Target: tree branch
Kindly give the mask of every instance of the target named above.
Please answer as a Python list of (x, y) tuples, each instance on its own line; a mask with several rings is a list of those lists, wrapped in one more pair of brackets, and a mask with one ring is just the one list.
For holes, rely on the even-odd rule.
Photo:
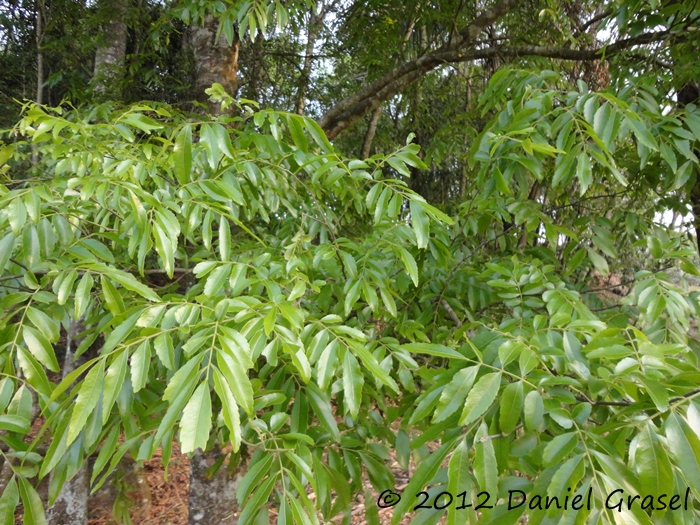
[(512, 57), (539, 56), (547, 58), (578, 61), (602, 60), (621, 53), (633, 47), (662, 41), (672, 36), (677, 39), (687, 38), (687, 36), (667, 31), (661, 31), (646, 33), (630, 38), (623, 39), (608, 45), (592, 49), (575, 49), (564, 47), (540, 46), (510, 46), (504, 45), (478, 49), (463, 49), (469, 43), (474, 44), (477, 36), (487, 26), (506, 14), (517, 2), (513, 0), (505, 0), (475, 19), (466, 29), (461, 32), (456, 44), (445, 45), (433, 52), (401, 65), (351, 96), (341, 101), (323, 115), (318, 122), (331, 140), (359, 119), (376, 108), (428, 72), (443, 64), (469, 61), (497, 57)]
[(381, 113), (381, 106), (378, 106), (374, 111), (370, 120), (367, 133), (363, 144), (362, 149), (361, 158), (365, 159), (370, 156), (371, 145), (375, 135), (379, 118)]
[[(362, 89), (353, 95), (341, 101), (323, 115), (319, 120), (319, 125), (325, 130), (332, 128), (340, 115), (355, 106), (375, 97), (381, 91), (391, 84), (405, 76), (419, 70), (426, 72), (436, 67), (442, 62), (431, 53), (407, 62), (384, 75), (371, 84)], [(488, 26), (492, 24), (502, 17), (518, 4), (520, 0), (502, 0), (492, 8), (485, 11), (475, 18), (473, 22), (461, 31), (458, 38), (454, 42), (444, 45), (435, 52), (439, 53), (456, 50), (472, 42)], [(372, 104), (362, 104), (366, 107)]]

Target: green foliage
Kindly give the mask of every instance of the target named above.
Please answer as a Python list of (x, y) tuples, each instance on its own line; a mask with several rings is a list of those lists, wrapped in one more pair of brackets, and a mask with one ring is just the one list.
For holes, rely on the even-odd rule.
[[(280, 523), (317, 523), (347, 511), (366, 474), (377, 493), (395, 486), (387, 461), (391, 447), (404, 467), (412, 457), (417, 467), (392, 520), (397, 524), (416, 504), (415, 493), (463, 492), (472, 504), (486, 490), (496, 508), (479, 510), (484, 523), (514, 523), (526, 512), (529, 524), (563, 520), (617, 523), (620, 516), (603, 507), (610, 490), (684, 492), (686, 485), (700, 498), (700, 412), (697, 406), (700, 346), (691, 333), (699, 296), (661, 270), (677, 266), (697, 275), (688, 238), (652, 220), (661, 204), (649, 194), (674, 196), (696, 176), (700, 113), (693, 105), (669, 114), (661, 110), (655, 92), (640, 82), (619, 93), (564, 89), (557, 73), (503, 70), (495, 75), (483, 97), (484, 128), (469, 152), (476, 183), (450, 217), (407, 187), (406, 176), (426, 167), (415, 143), (359, 161), (342, 157), (313, 120), (288, 113), (240, 107), (241, 117), (212, 119), (182, 113), (162, 104), (142, 104), (114, 111), (108, 104), (84, 112), (28, 106), (13, 143), (0, 151), (6, 181), (0, 188), (0, 398), (2, 438), (18, 461), (0, 502), (0, 514), (7, 516), (22, 499), (27, 520), (41, 523), (42, 508), (31, 481), (52, 475), (50, 501), (89, 455), (97, 454), (92, 482), (97, 489), (126, 453), (142, 462), (177, 438), (184, 452), (232, 443), (231, 461), (248, 452), (248, 470), (238, 487), (242, 524), (253, 523), (262, 505), (271, 497), (278, 503)], [(589, 277), (616, 269), (616, 259), (637, 249), (646, 256), (622, 302), (602, 307)], [(552, 496), (591, 490), (595, 511), (507, 510), (508, 489)], [(60, 334), (77, 321), (82, 325), (77, 355), (85, 354), (87, 363), (58, 381)], [(628, 523), (693, 523), (698, 511), (645, 513), (637, 508), (624, 515)], [(418, 512), (414, 521), (476, 521), (475, 509)], [(23, 442), (31, 423), (32, 390), (46, 423), (31, 445)]]

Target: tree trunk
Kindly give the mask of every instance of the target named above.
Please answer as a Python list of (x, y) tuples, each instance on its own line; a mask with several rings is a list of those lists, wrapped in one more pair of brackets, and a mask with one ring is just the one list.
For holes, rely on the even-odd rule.
[(363, 144), (361, 158), (365, 159), (370, 156), (371, 145), (375, 135), (379, 118), (381, 114), (381, 105), (374, 110), (369, 123), (368, 130)]
[(109, 0), (105, 6), (110, 16), (109, 22), (102, 28), (102, 39), (104, 44), (98, 47), (96, 51), (93, 81), (95, 91), (105, 97), (118, 98), (120, 93), (119, 82), (125, 61), (127, 38), (127, 27), (124, 21), (126, 10), (126, 0)]
[[(47, 524), (52, 525), (87, 525), (88, 515), (87, 505), (89, 493), (89, 475), (87, 462), (85, 462), (71, 479), (66, 481), (53, 505), (47, 510)], [(80, 341), (76, 339), (77, 334), (83, 331), (82, 319), (78, 320), (71, 320), (68, 330), (67, 337), (66, 352), (62, 374), (63, 380), (78, 366), (85, 362), (85, 353), (76, 360), (72, 346), (78, 347)]]
[(260, 38), (255, 40), (250, 47), (249, 88), (249, 98), (261, 104), (262, 105), (264, 101), (261, 91), (261, 87), (263, 84), (264, 62), (262, 43), (262, 38)]
[(43, 85), (44, 81), (43, 54), (42, 48), (43, 34), (43, 0), (37, 0), (36, 7), (36, 35), (37, 57), (37, 80), (36, 103), (40, 105), (43, 103)]
[(295, 112), (303, 116), (306, 103), (306, 95), (308, 88), (313, 62), (313, 56), (314, 48), (325, 14), (325, 8), (322, 1), (311, 9), (309, 18), (307, 42), (299, 87), (296, 96), (296, 105)]
[[(693, 223), (696, 235), (696, 244), (700, 253), (700, 172), (697, 168), (693, 168), (695, 172), (695, 182), (689, 192), (689, 196), (691, 204), (693, 216)], [(691, 81), (685, 84), (679, 91), (677, 95), (677, 99), (680, 107), (684, 107), (689, 104), (696, 104), (700, 103), (700, 84)]]
[(239, 466), (234, 473), (229, 472), (226, 465), (222, 465), (212, 477), (207, 475), (208, 469), (220, 459), (223, 452), (217, 447), (204, 453), (198, 449), (195, 453), (190, 463), (190, 477), (188, 525), (236, 525), (238, 521), (239, 509), (235, 495), (243, 475)]
[(208, 104), (210, 112), (214, 115), (219, 115), (223, 113), (220, 103), (209, 101), (205, 91), (215, 83), (221, 84), (226, 92), (235, 98), (237, 97), (238, 83), (237, 77), (238, 73), (238, 61), (240, 42), (236, 32), (234, 32), (234, 41), (230, 47), (223, 34), (215, 42), (217, 30), (217, 19), (207, 14), (202, 25), (194, 26), (191, 31), (191, 41), (195, 63), (195, 86), (197, 100)]
[(48, 525), (87, 525), (88, 519), (88, 510), (87, 506), (89, 490), (89, 478), (87, 465), (83, 465), (77, 472), (74, 477), (66, 482), (61, 491), (53, 506), (48, 509), (46, 517)]

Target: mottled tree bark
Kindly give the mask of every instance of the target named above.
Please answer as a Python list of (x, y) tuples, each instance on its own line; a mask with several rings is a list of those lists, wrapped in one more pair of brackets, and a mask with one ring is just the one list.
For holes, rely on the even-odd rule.
[(74, 477), (66, 482), (61, 491), (53, 506), (48, 509), (46, 517), (48, 525), (87, 525), (88, 519), (88, 510), (87, 505), (89, 490), (89, 478), (87, 466), (83, 465), (77, 472)]
[[(87, 505), (89, 493), (89, 478), (87, 461), (71, 479), (66, 481), (53, 505), (48, 509), (46, 517), (49, 525), (87, 525), (88, 515)], [(74, 346), (77, 350), (80, 341), (75, 337), (84, 330), (81, 318), (80, 320), (71, 320), (67, 335), (66, 353), (61, 377), (65, 379), (76, 367), (81, 365), (86, 359), (84, 354), (77, 359), (74, 359)]]
[(235, 98), (238, 90), (238, 60), (240, 45), (240, 40), (235, 32), (234, 40), (230, 46), (222, 33), (216, 41), (217, 25), (217, 19), (210, 15), (206, 15), (203, 24), (192, 27), (190, 36), (195, 62), (195, 84), (197, 101), (208, 103), (210, 112), (215, 115), (223, 114), (219, 103), (210, 102), (205, 92), (214, 83), (220, 83), (227, 93)]
[(190, 463), (190, 477), (188, 525), (236, 525), (238, 521), (239, 509), (235, 495), (239, 484), (243, 476), (240, 467), (233, 473), (229, 472), (226, 466), (222, 465), (212, 477), (207, 476), (207, 471), (221, 456), (222, 452), (217, 446), (210, 451), (204, 452), (198, 449), (195, 453)]
[(105, 0), (104, 8), (109, 16), (109, 21), (101, 28), (101, 44), (96, 50), (93, 80), (95, 91), (107, 97), (114, 98), (119, 98), (119, 82), (122, 72), (126, 53), (127, 35), (127, 27), (124, 21), (127, 8), (127, 0)]

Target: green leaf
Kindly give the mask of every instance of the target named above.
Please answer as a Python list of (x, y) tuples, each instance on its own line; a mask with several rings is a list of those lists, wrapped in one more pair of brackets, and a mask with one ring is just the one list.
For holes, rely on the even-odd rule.
[(592, 180), (592, 176), (590, 160), (586, 153), (583, 152), (579, 154), (577, 164), (577, 170), (576, 174), (580, 184), (580, 195), (584, 195), (590, 185)]
[(583, 454), (578, 454), (570, 459), (561, 466), (553, 476), (547, 491), (547, 494), (551, 497), (555, 497), (562, 498), (568, 495), (567, 488), (571, 488), (572, 492), (575, 490), (578, 483), (582, 478), (585, 472), (585, 463), (583, 460)]
[(158, 336), (154, 341), (154, 348), (159, 359), (168, 370), (174, 370), (175, 366), (175, 356), (172, 338), (170, 333), (166, 332)]
[(484, 375), (474, 386), (470, 391), (467, 397), (462, 414), (459, 421), (459, 425), (466, 425), (474, 421), (479, 417), (486, 412), (493, 402), (497, 394), (500, 387), (501, 375), (500, 371)]
[(295, 145), (303, 152), (308, 152), (308, 141), (303, 131), (299, 117), (295, 115), (288, 115), (287, 122), (288, 122), (289, 130)]
[(626, 121), (634, 133), (637, 139), (640, 142), (650, 149), (655, 151), (658, 150), (658, 145), (655, 139), (643, 123), (635, 117), (629, 116)]
[(126, 376), (128, 352), (124, 348), (113, 361), (106, 372), (105, 379), (102, 408), (102, 424), (105, 425), (110, 416), (111, 410), (123, 385)]
[(589, 247), (587, 250), (590, 259), (594, 266), (602, 275), (606, 275), (609, 273), (609, 269), (608, 264), (604, 257), (597, 253), (596, 251)]
[(311, 369), (310, 364), (306, 355), (303, 348), (302, 348), (294, 352), (290, 352), (292, 360), (304, 383), (308, 383), (311, 378)]
[(111, 269), (106, 271), (109, 276), (120, 284), (126, 289), (132, 291), (153, 302), (160, 302), (160, 298), (156, 292), (155, 292), (146, 285), (137, 280), (134, 276), (128, 273)]
[(510, 434), (515, 428), (520, 418), (523, 406), (523, 383), (520, 381), (507, 385), (503, 392), (500, 404), (499, 425), (502, 433)]
[(230, 274), (230, 266), (225, 264), (216, 268), (209, 276), (206, 281), (204, 288), (204, 294), (209, 297), (222, 294), (224, 290), (224, 286)]
[(252, 464), (241, 480), (237, 487), (236, 498), (241, 505), (260, 484), (260, 483), (263, 478), (270, 473), (270, 468), (274, 460), (274, 456), (270, 454), (265, 454)]
[(660, 152), (662, 157), (666, 162), (674, 173), (677, 171), (677, 160), (672, 148), (665, 142), (660, 142)]
[(32, 224), (27, 227), (24, 230), (22, 241), (25, 257), (30, 270), (32, 269), (41, 263), (41, 247), (38, 235), (35, 226)]
[(66, 247), (72, 244), (74, 239), (73, 229), (68, 221), (61, 215), (54, 215), (53, 220), (54, 226), (60, 242), (62, 246)]
[[(276, 481), (276, 476), (270, 476), (261, 484), (257, 486), (252, 498), (244, 504), (243, 509), (238, 519), (238, 525), (251, 525), (255, 516), (260, 510), (263, 504), (268, 500)], [(296, 499), (291, 501), (295, 503)]]
[(199, 375), (199, 365), (204, 358), (204, 354), (197, 354), (183, 365), (181, 364), (179, 369), (170, 379), (163, 395), (163, 399), (166, 401), (173, 401), (187, 385), (193, 383)]
[(356, 303), (360, 296), (361, 291), (360, 290), (361, 281), (357, 280), (350, 287), (345, 297), (344, 305), (345, 311), (345, 316), (349, 315), (355, 303)]
[[(198, 369), (193, 372), (191, 367), (189, 372), (181, 377), (177, 383), (180, 387), (173, 396), (170, 406), (162, 419), (154, 437), (152, 447), (151, 454), (155, 452), (155, 448), (159, 445), (164, 436), (173, 429), (176, 422), (185, 405), (190, 398), (195, 386), (198, 373)], [(196, 358), (187, 363), (195, 362), (199, 366), (199, 362)], [(173, 384), (174, 375), (167, 387)]]
[(375, 498), (371, 491), (372, 490), (365, 490), (365, 520), (367, 525), (381, 525), (379, 513)]
[(416, 288), (419, 284), (419, 279), (418, 268), (415, 260), (408, 250), (398, 246), (398, 250), (405, 269), (408, 274), (411, 278)]
[(222, 216), (220, 220), (219, 235), (219, 251), (220, 257), (222, 261), (229, 261), (230, 245), (230, 226), (227, 218)]
[(91, 485), (95, 481), (106, 465), (109, 460), (114, 454), (117, 447), (121, 431), (120, 426), (116, 425), (112, 429), (102, 446), (93, 466), (91, 480)]
[(640, 433), (635, 454), (635, 463), (641, 485), (652, 494), (662, 494), (670, 488), (674, 486), (674, 478), (672, 466), (666, 453), (650, 421), (642, 429)]
[(222, 403), (222, 410), (224, 422), (229, 430), (233, 451), (237, 453), (240, 448), (242, 437), (240, 423), (240, 419), (239, 408), (229, 387), (224, 377), (218, 369), (214, 368), (213, 371), (214, 388)]
[(109, 279), (103, 274), (101, 277), (103, 296), (108, 308), (115, 318), (125, 311), (125, 306), (121, 296)]
[(533, 389), (525, 398), (524, 407), (524, 420), (525, 426), (528, 430), (541, 431), (544, 423), (544, 406), (542, 398), (539, 392)]
[(70, 446), (84, 427), (88, 418), (96, 406), (102, 393), (104, 384), (104, 379), (105, 363), (104, 359), (99, 359), (98, 364), (92, 367), (83, 381), (74, 404), (69, 426), (66, 446)]
[(15, 235), (11, 232), (6, 235), (0, 241), (0, 275), (2, 275), (4, 269), (12, 254), (15, 239)]
[(416, 237), (417, 246), (422, 249), (427, 248), (428, 244), (429, 228), (429, 221), (427, 216), (424, 211), (423, 204), (414, 200), (410, 200), (410, 206), (412, 227)]
[(21, 347), (17, 347), (19, 351), (17, 356), (20, 366), (26, 377), (30, 385), (39, 392), (50, 397), (52, 389), (52, 385), (48, 380), (46, 374), (40, 364), (32, 354)]
[(78, 276), (78, 272), (75, 270), (71, 270), (65, 276), (61, 284), (57, 293), (57, 301), (59, 305), (64, 305), (68, 299), (72, 290), (73, 285)]
[(23, 328), (23, 339), (30, 351), (40, 363), (53, 372), (59, 372), (60, 369), (52, 346), (48, 339), (39, 331), (26, 325)]
[(0, 166), (4, 165), (14, 154), (15, 146), (13, 143), (8, 145), (4, 145), (0, 150)]
[(24, 507), (24, 524), (29, 525), (46, 525), (46, 520), (44, 512), (43, 504), (40, 497), (36, 491), (24, 477), (18, 477), (19, 485), (19, 491)]
[(91, 291), (94, 284), (94, 280), (92, 276), (89, 272), (86, 272), (81, 279), (76, 290), (74, 309), (74, 319), (80, 319), (85, 312), (89, 303)]
[(402, 345), (402, 348), (412, 353), (425, 354), (440, 357), (463, 360), (466, 360), (464, 356), (458, 352), (450, 348), (443, 345), (426, 343), (411, 343)]
[(11, 400), (14, 394), (14, 383), (10, 378), (6, 377), (1, 379), (0, 380), (0, 412), (4, 412)]
[(410, 172), (405, 164), (402, 160), (395, 157), (390, 157), (386, 159), (389, 165), (393, 167), (396, 171), (405, 176), (410, 178)]
[(188, 453), (193, 452), (198, 448), (205, 449), (208, 440), (211, 427), (211, 421), (212, 413), (209, 387), (207, 382), (203, 382), (197, 388), (189, 401), (185, 407), (181, 423), (180, 441), (182, 453)]
[(573, 175), (572, 168), (577, 156), (573, 150), (564, 155), (557, 158), (555, 166), (556, 166), (553, 177), (552, 183), (552, 187), (556, 187), (561, 184), (567, 184)]
[(19, 502), (19, 492), (16, 479), (16, 476), (12, 476), (8, 482), (0, 498), (0, 525), (15, 525), (14, 516), (15, 510)]
[(656, 407), (660, 412), (664, 412), (668, 410), (669, 397), (668, 394), (668, 389), (659, 382), (651, 378), (639, 375), (638, 378), (646, 388)]
[(264, 325), (265, 335), (270, 336), (273, 332), (276, 326), (277, 314), (277, 307), (273, 305), (264, 319)]
[(578, 444), (578, 435), (574, 432), (558, 435), (551, 441), (547, 445), (544, 450), (542, 458), (543, 463), (547, 468), (558, 464), (570, 453), (575, 449)]
[(144, 388), (148, 380), (148, 375), (151, 357), (150, 340), (145, 340), (131, 356), (131, 379), (133, 390), (135, 393)]
[(30, 423), (29, 419), (16, 415), (0, 415), (0, 429), (5, 430), (11, 432), (16, 432), (21, 434), (25, 434), (29, 433), (30, 429)]
[(335, 443), (340, 441), (340, 433), (332, 411), (329, 399), (311, 382), (306, 388), (307, 398), (312, 409), (321, 424), (328, 432)]
[(219, 369), (226, 380), (238, 403), (248, 415), (252, 415), (254, 412), (253, 389), (245, 368), (229, 354), (220, 350), (217, 354), (217, 361)]
[(473, 467), (475, 477), (481, 490), (488, 492), (495, 495), (498, 482), (498, 470), (493, 441), (489, 436), (488, 429), (485, 422), (482, 422), (474, 437), (474, 443), (475, 455)]
[(480, 367), (478, 365), (461, 369), (447, 385), (441, 394), (432, 422), (437, 423), (444, 420), (451, 415), (464, 404), (466, 398), (474, 383), (475, 379)]
[[(448, 464), (448, 477), (447, 492), (456, 495), (465, 491), (468, 495), (471, 494), (471, 481), (470, 470), (471, 462), (469, 456), (468, 446), (466, 440), (462, 440), (454, 452)], [(457, 505), (449, 505), (448, 510), (447, 525), (456, 525), (462, 522), (458, 520), (461, 516), (460, 510), (456, 510)]]
[(192, 143), (192, 130), (190, 125), (185, 125), (178, 134), (175, 141), (174, 152), (174, 170), (179, 183), (183, 185), (189, 183), (191, 179), (192, 163), (192, 153), (191, 149)]
[(362, 388), (364, 384), (364, 379), (357, 360), (351, 352), (346, 351), (343, 363), (343, 380), (344, 398), (347, 410), (354, 419), (358, 416), (362, 395)]
[(323, 390), (327, 389), (335, 370), (335, 366), (338, 359), (338, 341), (334, 339), (324, 349), (316, 365), (317, 371), (317, 379), (319, 387)]
[(221, 157), (218, 145), (218, 140), (212, 127), (208, 124), (202, 124), (200, 131), (200, 136), (199, 143), (204, 149), (209, 165), (212, 169), (216, 169)]
[(106, 339), (103, 346), (102, 353), (104, 354), (108, 353), (124, 340), (134, 327), (141, 315), (144, 309), (136, 309), (132, 315), (113, 329), (113, 330)]
[[(422, 461), (421, 461), (410, 480), (409, 484), (404, 490), (404, 494), (409, 495), (414, 495), (429, 485), (437, 473), (441, 464), (454, 447), (454, 440), (450, 440)], [(415, 498), (404, 497), (394, 508), (391, 524), (397, 525), (412, 508), (415, 504)]]
[(167, 276), (172, 280), (174, 273), (174, 253), (175, 249), (170, 238), (164, 229), (157, 222), (152, 226), (155, 234), (155, 240), (156, 250), (162, 261)]
[(668, 442), (668, 446), (672, 456), (677, 464), (680, 468), (689, 486), (694, 487), (700, 487), (700, 439), (690, 428), (684, 420), (671, 411), (666, 419), (665, 432)]
[(22, 230), (26, 222), (26, 209), (20, 198), (14, 197), (7, 206), (7, 216), (12, 232), (15, 237), (19, 237)]
[(350, 341), (349, 344), (358, 357), (360, 358), (363, 364), (370, 372), (370, 373), (382, 383), (392, 389), (398, 394), (400, 390), (393, 378), (382, 368), (373, 354), (361, 343)]

